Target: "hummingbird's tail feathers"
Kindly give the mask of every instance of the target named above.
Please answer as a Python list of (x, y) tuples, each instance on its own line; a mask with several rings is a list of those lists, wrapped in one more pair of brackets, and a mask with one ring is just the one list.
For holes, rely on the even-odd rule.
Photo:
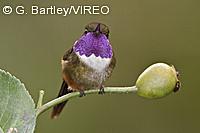
[[(52, 119), (56, 119), (59, 115), (63, 109), (67, 102), (66, 100), (65, 102), (63, 102), (59, 104), (57, 104), (57, 105), (53, 107), (53, 110), (51, 116)], [(69, 90), (68, 87), (67, 83), (64, 81), (63, 80), (61, 87), (61, 88), (57, 97), (57, 98), (63, 96), (64, 95), (72, 92), (72, 90)]]

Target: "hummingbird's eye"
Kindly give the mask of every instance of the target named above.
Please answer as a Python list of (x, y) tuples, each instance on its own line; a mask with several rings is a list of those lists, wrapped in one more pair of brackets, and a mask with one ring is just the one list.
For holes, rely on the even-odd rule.
[(84, 34), (87, 34), (88, 32), (87, 28), (86, 30), (85, 28)]

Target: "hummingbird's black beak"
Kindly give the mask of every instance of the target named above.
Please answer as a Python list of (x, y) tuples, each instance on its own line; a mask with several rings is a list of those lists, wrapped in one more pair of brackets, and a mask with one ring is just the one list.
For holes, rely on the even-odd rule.
[(98, 24), (94, 32), (97, 34), (95, 35), (99, 35), (100, 33), (100, 24)]

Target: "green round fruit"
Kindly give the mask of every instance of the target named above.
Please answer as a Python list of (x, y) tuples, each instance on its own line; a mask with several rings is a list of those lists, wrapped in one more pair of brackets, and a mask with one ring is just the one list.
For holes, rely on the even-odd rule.
[(164, 63), (157, 63), (148, 67), (139, 77), (136, 82), (136, 86), (138, 90), (137, 93), (140, 96), (147, 98), (160, 98), (165, 96), (174, 91), (175, 92), (179, 89), (180, 85), (180, 83), (177, 76), (178, 75), (174, 67), (175, 66), (171, 66)]

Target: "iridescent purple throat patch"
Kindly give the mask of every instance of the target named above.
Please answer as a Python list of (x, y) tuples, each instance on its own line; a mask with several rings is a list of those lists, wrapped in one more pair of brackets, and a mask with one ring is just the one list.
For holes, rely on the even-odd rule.
[(111, 58), (113, 53), (112, 52), (112, 48), (107, 38), (104, 34), (101, 34), (97, 36), (96, 37), (95, 33), (89, 32), (91, 33), (87, 33), (87, 34), (82, 36), (75, 44), (73, 48), (74, 48), (75, 52), (79, 52), (80, 55), (86, 55), (88, 57), (93, 54), (97, 57), (99, 56), (103, 58)]

